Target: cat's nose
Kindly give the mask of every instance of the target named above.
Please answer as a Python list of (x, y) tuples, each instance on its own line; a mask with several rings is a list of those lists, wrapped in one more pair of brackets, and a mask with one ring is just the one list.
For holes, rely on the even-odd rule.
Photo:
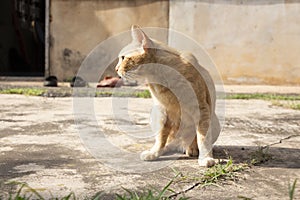
[(119, 66), (116, 66), (115, 69), (116, 73), (119, 69)]

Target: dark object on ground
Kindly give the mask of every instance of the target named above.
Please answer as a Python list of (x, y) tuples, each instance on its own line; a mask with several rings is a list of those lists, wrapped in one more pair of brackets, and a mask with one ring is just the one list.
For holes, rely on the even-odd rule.
[(73, 77), (70, 83), (70, 86), (73, 87), (85, 87), (87, 86), (87, 82), (82, 78), (80, 76), (77, 76)]
[(44, 86), (49, 87), (57, 87), (57, 82), (58, 82), (56, 77), (54, 76), (50, 76), (46, 78), (44, 82)]
[(100, 87), (121, 87), (123, 84), (123, 80), (121, 78), (117, 77), (106, 76), (97, 86), (97, 88)]

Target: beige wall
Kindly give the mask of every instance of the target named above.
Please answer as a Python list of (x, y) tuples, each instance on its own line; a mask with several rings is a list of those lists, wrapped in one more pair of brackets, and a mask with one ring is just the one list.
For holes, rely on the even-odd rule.
[(236, 0), (224, 1), (220, 0), (212, 1), (181, 1), (170, 1), (170, 28), (183, 32), (197, 40), (208, 52), (212, 59), (216, 64), (221, 75), (225, 83), (276, 84), (300, 84), (300, 1), (268, 0)]
[[(129, 29), (132, 24), (138, 24), (144, 27), (150, 26), (169, 27), (190, 36), (203, 46), (216, 64), (217, 68), (225, 83), (246, 84), (300, 84), (300, 2), (295, 0), (286, 1), (282, 0), (216, 0), (212, 1), (206, 0), (179, 0), (165, 1), (137, 0), (133, 1), (119, 0), (110, 1), (98, 0), (71, 1), (63, 0), (53, 0), (51, 7), (52, 22), (50, 26), (52, 39), (52, 44), (50, 52), (50, 59), (51, 73), (62, 79), (75, 75), (82, 60), (93, 47), (110, 36)], [(172, 35), (168, 40), (172, 42)]]
[(149, 26), (158, 27), (168, 27), (168, 13), (169, 1), (135, 0), (128, 1), (124, 0), (51, 0), (51, 14), (50, 33), (51, 37), (50, 58), (50, 73), (57, 76), (61, 80), (68, 79), (75, 75), (82, 61), (95, 46), (109, 37), (130, 29), (132, 24), (138, 24), (145, 27)]

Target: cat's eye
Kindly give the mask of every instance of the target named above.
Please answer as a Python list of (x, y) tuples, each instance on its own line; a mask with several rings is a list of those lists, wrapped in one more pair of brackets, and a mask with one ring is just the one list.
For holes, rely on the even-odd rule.
[(125, 56), (121, 56), (121, 59), (124, 60), (125, 58)]

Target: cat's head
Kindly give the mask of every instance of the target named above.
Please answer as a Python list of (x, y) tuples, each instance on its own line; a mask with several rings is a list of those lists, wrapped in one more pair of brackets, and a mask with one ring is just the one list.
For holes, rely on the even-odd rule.
[(115, 69), (119, 76), (127, 78), (130, 78), (130, 74), (134, 74), (135, 73), (139, 70), (141, 65), (153, 62), (153, 59), (151, 55), (153, 51), (152, 51), (154, 44), (154, 43), (142, 30), (142, 29), (135, 25), (133, 25), (131, 29), (132, 42), (128, 45), (123, 48), (119, 54), (119, 61), (115, 68)]

